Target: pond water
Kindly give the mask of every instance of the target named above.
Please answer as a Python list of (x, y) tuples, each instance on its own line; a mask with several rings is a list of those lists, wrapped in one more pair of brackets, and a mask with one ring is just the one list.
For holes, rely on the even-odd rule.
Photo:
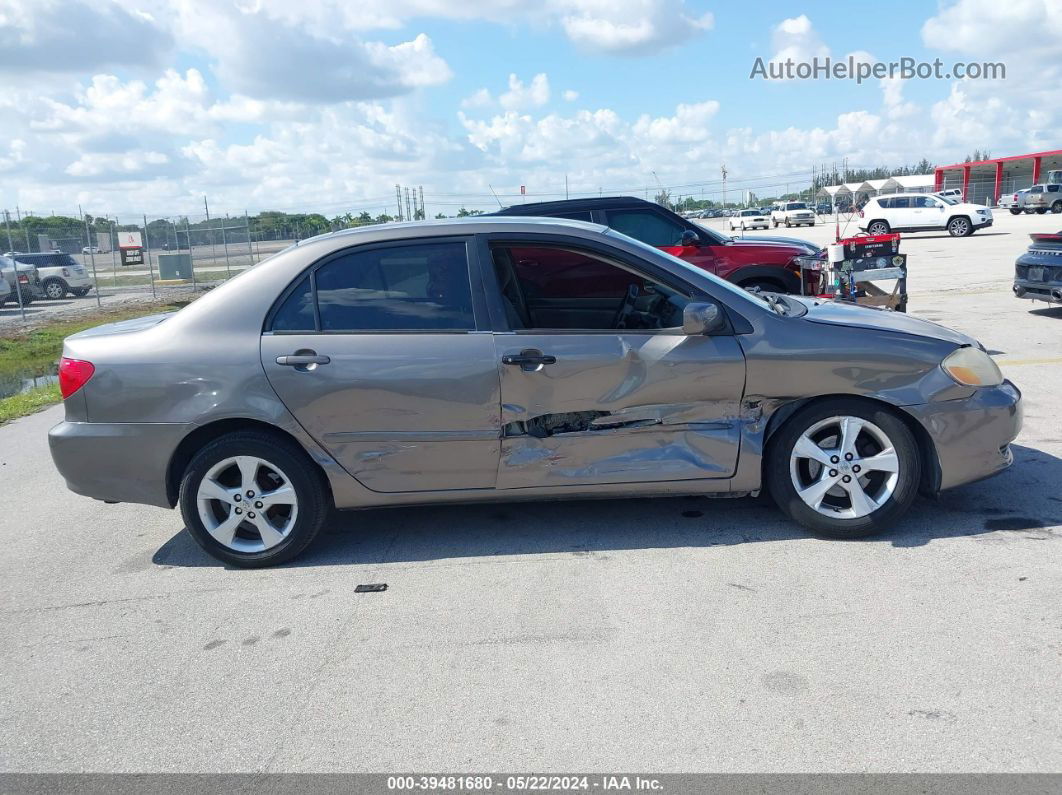
[(36, 387), (52, 384), (58, 382), (58, 363), (52, 363), (43, 374), (39, 369), (25, 369), (6, 372), (0, 372), (0, 399), (9, 397), (26, 392)]

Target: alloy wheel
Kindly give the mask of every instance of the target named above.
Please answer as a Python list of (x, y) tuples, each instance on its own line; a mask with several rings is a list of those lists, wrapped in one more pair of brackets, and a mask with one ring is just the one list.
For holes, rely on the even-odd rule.
[(66, 291), (60, 282), (52, 281), (45, 286), (45, 291), (48, 298), (54, 300), (62, 299), (65, 295)]
[(888, 233), (888, 226), (882, 222), (875, 222), (870, 225), (868, 232), (873, 235), (882, 235)]
[(814, 423), (797, 440), (790, 455), (790, 473), (795, 491), (804, 503), (823, 516), (840, 519), (860, 519), (883, 507), (894, 494), (900, 476), (900, 460), (892, 442), (882, 429), (868, 420), (853, 416), (835, 416)]
[(949, 226), (950, 233), (954, 236), (965, 236), (969, 229), (969, 224), (964, 218), (958, 218), (953, 220)]
[(286, 474), (275, 465), (264, 459), (253, 456), (232, 456), (213, 465), (201, 481), (197, 490), (197, 503), (199, 515), (207, 532), (218, 542), (229, 549), (240, 552), (262, 552), (280, 544), (292, 531), (298, 516), (298, 502), (294, 486)]

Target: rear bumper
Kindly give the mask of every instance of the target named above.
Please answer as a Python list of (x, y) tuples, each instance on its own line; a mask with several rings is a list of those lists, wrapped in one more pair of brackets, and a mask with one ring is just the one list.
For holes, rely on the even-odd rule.
[(1020, 390), (1008, 380), (999, 387), (979, 388), (971, 398), (904, 407), (923, 426), (933, 441), (940, 469), (938, 489), (943, 490), (988, 477), (1008, 468), (1014, 459), (1009, 446), (1021, 429), (1023, 416)]
[(1051, 303), (1062, 303), (1062, 283), (1054, 282), (1033, 282), (1022, 279), (1015, 279), (1012, 289), (1016, 297), (1031, 300), (1039, 300)]
[(169, 508), (170, 504), (166, 489), (168, 466), (179, 443), (195, 426), (188, 424), (151, 423), (92, 423), (63, 421), (49, 431), (49, 445), (54, 463), (70, 489), (78, 494), (106, 501), (140, 503)]

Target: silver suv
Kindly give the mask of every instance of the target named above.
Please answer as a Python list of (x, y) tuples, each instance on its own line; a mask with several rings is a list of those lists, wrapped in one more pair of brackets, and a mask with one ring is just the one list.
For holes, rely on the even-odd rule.
[(1031, 187), (1025, 198), (1024, 207), (1039, 214), (1044, 214), (1049, 210), (1054, 213), (1062, 213), (1062, 184), (1039, 184)]
[(19, 293), (21, 293), (21, 304), (27, 306), (38, 298), (43, 298), (44, 294), (37, 268), (31, 264), (17, 262), (10, 256), (0, 256), (0, 274), (12, 289), (8, 299), (14, 303), (19, 303)]

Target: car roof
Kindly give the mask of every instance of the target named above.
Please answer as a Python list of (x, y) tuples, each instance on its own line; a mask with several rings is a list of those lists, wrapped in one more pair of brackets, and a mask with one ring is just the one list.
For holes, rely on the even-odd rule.
[(560, 211), (565, 212), (572, 212), (581, 210), (604, 209), (611, 207), (638, 205), (650, 207), (659, 207), (659, 205), (634, 196), (610, 196), (604, 197), (582, 198), (518, 204), (497, 210), (491, 215), (498, 216), (521, 215), (527, 213), (531, 215), (536, 215)]
[(503, 218), (496, 215), (480, 215), (460, 218), (378, 224), (326, 233), (299, 241), (294, 245), (298, 246), (331, 241), (344, 245), (381, 240), (396, 240), (449, 235), (482, 234), (493, 232), (533, 232), (564, 231), (580, 233), (584, 235), (599, 235), (609, 231), (607, 227), (599, 224), (562, 218), (532, 216)]

